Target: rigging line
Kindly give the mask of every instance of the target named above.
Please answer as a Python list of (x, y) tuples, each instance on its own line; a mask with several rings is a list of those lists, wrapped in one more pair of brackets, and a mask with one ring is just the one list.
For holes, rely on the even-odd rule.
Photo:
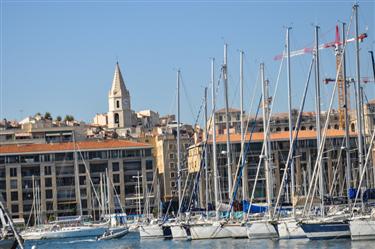
[(93, 189), (95, 196), (98, 202), (99, 206), (102, 206), (102, 204), (99, 199), (99, 196), (92, 181), (90, 171), (89, 171), (85, 160), (84, 159), (81, 149), (79, 147), (78, 143), (76, 143), (76, 146), (80, 156), (81, 156), (82, 161), (85, 167), (85, 169), (88, 174), (88, 179), (89, 177), (90, 184)]
[[(317, 159), (314, 166), (314, 170), (313, 174), (312, 179), (316, 178), (315, 181), (314, 186), (312, 194), (311, 192), (312, 188), (312, 184), (310, 184), (308, 193), (307, 198), (306, 198), (302, 215), (305, 215), (306, 211), (307, 205), (308, 200), (311, 194), (311, 196), (315, 195), (316, 191), (317, 183), (318, 176), (317, 178), (317, 173), (322, 167), (321, 162), (325, 143), (327, 134), (327, 130), (333, 103), (338, 83), (338, 79), (340, 71), (338, 70), (336, 73), (335, 82), (330, 101), (329, 107), (327, 112), (326, 113), (326, 118), (327, 116), (325, 123), (321, 140), (318, 151)], [(340, 60), (339, 67), (340, 68), (342, 64), (344, 54), (346, 53), (346, 49), (347, 43), (345, 42), (343, 46), (342, 52)], [(350, 22), (347, 29), (347, 34), (349, 33), (354, 15), (354, 11), (353, 9)], [(311, 210), (314, 198), (311, 198), (309, 208), (309, 210)]]
[[(254, 85), (255, 91), (254, 89), (250, 104), (250, 108), (248, 112), (249, 114), (246, 121), (246, 126), (244, 130), (246, 135), (250, 122), (251, 115), (250, 117), (250, 115), (254, 102), (256, 91), (258, 87), (259, 74), (255, 74), (257, 75), (256, 82), (255, 80), (256, 84)], [(246, 151), (245, 155), (243, 154), (244, 152), (242, 151), (239, 157), (237, 165), (236, 178), (234, 182), (234, 185), (232, 189), (234, 189), (236, 182), (238, 172), (240, 169), (240, 164), (242, 161), (242, 157), (245, 157), (248, 152), (251, 152), (249, 151), (250, 150)], [(250, 141), (251, 139), (252, 134), (255, 129), (256, 125), (259, 106), (258, 107), (258, 108), (256, 116), (254, 118), (253, 124), (253, 128), (251, 132)], [(244, 142), (246, 141), (243, 141), (243, 144), (241, 144), (242, 148), (244, 146)], [(230, 194), (233, 195), (233, 193)], [(247, 184), (249, 183), (244, 183)], [(241, 115), (243, 115), (242, 113)], [(244, 167), (243, 165), (242, 167)]]
[[(291, 141), (287, 159), (287, 161), (284, 168), (284, 172), (282, 177), (282, 181), (280, 184), (278, 195), (276, 200), (274, 212), (273, 216), (275, 216), (277, 211), (278, 204), (279, 204), (283, 188), (284, 185), (288, 174), (289, 168), (290, 163), (291, 165), (291, 160), (293, 159), (295, 150), (296, 142), (297, 140), (298, 142), (299, 127), (301, 123), (303, 111), (305, 105), (306, 97), (309, 85), (311, 74), (312, 69), (314, 64), (314, 58), (312, 58), (311, 62), (307, 79), (305, 85), (303, 97), (300, 104), (300, 108), (296, 122), (295, 127), (296, 130), (293, 131), (292, 141)], [(294, 172), (291, 173), (294, 174)]]
[(182, 76), (182, 73), (180, 73), (181, 84), (183, 88), (183, 92), (187, 101), (188, 105), (189, 108), (192, 116), (194, 119), (195, 114), (193, 113), (196, 113), (195, 109), (194, 109), (189, 96)]
[(237, 96), (239, 88), (239, 81), (232, 79), (234, 78), (230, 75), (232, 74), (228, 74), (229, 82), (235, 82), (234, 86), (236, 87), (234, 88), (235, 90), (233, 94), (232, 99), (230, 106), (234, 106), (234, 102), (237, 98)]
[[(273, 97), (274, 95), (274, 99), (272, 102), (266, 127), (266, 131), (264, 131), (264, 133), (265, 135), (268, 131), (270, 126), (270, 122), (272, 115), (273, 111), (274, 101), (276, 98), (276, 93), (278, 88), (279, 82), (280, 77), (282, 68), (283, 67), (284, 57), (282, 57), (279, 68), (279, 71), (277, 77), (276, 85), (275, 87)], [(260, 157), (260, 158), (257, 169), (256, 176), (254, 183), (254, 184), (248, 210), (247, 217), (248, 217), (251, 207), (254, 197), (258, 178), (259, 176), (260, 166), (263, 160), (263, 157)], [(265, 145), (263, 142), (261, 153), (260, 155), (263, 155), (265, 147)], [(285, 50), (282, 52), (285, 53)]]
[(333, 190), (335, 186), (337, 186), (338, 183), (336, 183), (336, 179), (337, 173), (341, 159), (342, 150), (341, 148), (343, 148), (345, 141), (345, 139), (342, 139), (342, 141), (341, 146), (339, 151), (338, 158), (334, 172), (334, 175), (332, 183), (330, 188), (329, 195), (332, 196)]
[[(229, 194), (231, 195), (230, 208), (228, 211), (228, 216), (232, 210), (236, 196), (239, 186), (240, 183), (242, 179), (243, 169), (245, 165), (245, 160), (241, 160), (247, 153), (250, 149), (250, 145), (252, 138), (254, 132), (256, 127), (256, 120), (259, 113), (260, 107), (262, 103), (262, 95), (261, 95), (253, 124), (252, 123), (252, 128), (249, 139), (247, 143), (246, 150), (245, 152), (241, 152), (238, 163), (237, 167), (236, 176), (234, 180), (234, 187), (232, 188), (232, 192)], [(239, 165), (241, 162), (241, 166)]]
[[(201, 104), (199, 108), (199, 110), (196, 116), (195, 122), (194, 123), (193, 128), (198, 124), (200, 116), (202, 112), (204, 105), (204, 98), (202, 98), (202, 100)], [(202, 118), (204, 118), (203, 116)]]

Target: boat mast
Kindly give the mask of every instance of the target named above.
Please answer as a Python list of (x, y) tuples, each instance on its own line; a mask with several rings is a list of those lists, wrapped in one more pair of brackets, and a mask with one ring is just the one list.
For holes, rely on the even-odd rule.
[(208, 204), (209, 200), (208, 195), (208, 140), (208, 132), (207, 113), (207, 92), (208, 88), (206, 87), (205, 86), (204, 93), (204, 103), (205, 108), (204, 113), (205, 131), (205, 143), (204, 152), (205, 158), (204, 156), (205, 164), (205, 198), (206, 214), (208, 218)]
[(75, 188), (76, 198), (77, 208), (80, 216), (82, 216), (83, 215), (81, 202), (80, 189), (79, 174), (78, 157), (75, 138), (75, 133), (73, 130), (73, 135), (74, 153), (74, 162), (75, 180)]
[(247, 171), (245, 170), (246, 166), (245, 164), (244, 145), (244, 132), (245, 134), (244, 127), (244, 122), (243, 118), (244, 114), (243, 99), (244, 77), (243, 72), (243, 62), (244, 52), (240, 50), (240, 119), (241, 139), (241, 153), (240, 151), (241, 159), (241, 165), (243, 166), (242, 183), (242, 198), (244, 202), (247, 198), (247, 195), (248, 191), (247, 186), (248, 182), (247, 181)]
[[(345, 50), (342, 51), (342, 60), (341, 65), (342, 63), (342, 68), (344, 84), (344, 97), (345, 125), (345, 138), (346, 160), (346, 171), (347, 193), (349, 210), (351, 211), (351, 200), (349, 194), (349, 193), (351, 186), (351, 165), (350, 148), (349, 127), (349, 119), (348, 110), (349, 108), (348, 103), (349, 105), (348, 98), (348, 85), (346, 81), (346, 52), (345, 54), (346, 48), (346, 39), (345, 28), (346, 24), (343, 22), (342, 24), (342, 28), (343, 46)], [(340, 46), (338, 49), (342, 49)]]
[(224, 44), (224, 61), (223, 68), (224, 88), (225, 105), (226, 123), (226, 145), (227, 149), (226, 150), (227, 160), (227, 164), (228, 184), (228, 199), (229, 199), (232, 192), (232, 178), (231, 159), (230, 138), (229, 114), (228, 91), (228, 74), (227, 69), (228, 71), (227, 62), (227, 44)]
[[(355, 38), (356, 60), (356, 78), (357, 86), (356, 84), (357, 90), (356, 88), (357, 96), (357, 124), (358, 144), (358, 148), (359, 168), (359, 172), (362, 172), (363, 168), (363, 147), (362, 126), (362, 114), (361, 93), (360, 71), (359, 45), (358, 34), (359, 25), (358, 20), (358, 7), (359, 7), (356, 3), (353, 7), (355, 14), (355, 34), (356, 40)], [(364, 204), (362, 201), (362, 211), (364, 208)], [(366, 186), (366, 183), (363, 185)]]
[(218, 187), (218, 174), (217, 170), (216, 151), (216, 126), (215, 122), (216, 102), (215, 103), (216, 96), (215, 98), (216, 92), (215, 85), (214, 68), (215, 60), (216, 59), (212, 58), (211, 63), (211, 75), (212, 95), (212, 137), (213, 143), (212, 147), (213, 161), (213, 168), (214, 188), (215, 205), (216, 215), (216, 219), (219, 219), (219, 213), (218, 208), (219, 204)]
[[(315, 92), (316, 117), (316, 121), (317, 143), (317, 148), (318, 152), (320, 150), (321, 136), (321, 126), (320, 117), (321, 109), (320, 102), (321, 104), (320, 89), (320, 78), (319, 57), (319, 26), (315, 26), (315, 81), (315, 86), (316, 94)], [(321, 214), (324, 218), (324, 196), (323, 167), (320, 162), (319, 171), (319, 185), (321, 204)]]
[[(290, 31), (291, 27), (287, 27), (286, 39), (287, 55), (287, 73), (288, 93), (288, 112), (289, 122), (288, 126), (289, 130), (289, 137), (290, 145), (292, 142), (292, 136), (293, 132), (292, 127), (292, 111), (291, 90), (291, 81), (290, 60)], [(292, 157), (291, 160), (290, 174), (291, 182), (291, 198), (293, 209), (293, 217), (295, 214), (295, 208), (293, 204), (294, 190), (294, 185), (295, 187), (294, 180), (294, 161)]]
[[(180, 70), (178, 70), (177, 73), (177, 168), (178, 174), (177, 172), (178, 191), (178, 201), (179, 205), (182, 205), (181, 200), (181, 175), (180, 154)], [(179, 206), (179, 210), (181, 209)]]
[[(290, 33), (291, 27), (287, 27), (287, 38), (286, 42), (287, 50), (287, 72), (288, 92), (288, 101), (289, 121), (289, 139), (291, 145), (292, 143), (293, 130), (292, 127), (292, 108), (291, 81), (291, 77), (290, 56)], [(293, 199), (295, 194), (295, 175), (294, 162), (293, 157), (294, 153), (292, 153), (291, 163), (290, 167), (291, 187), (291, 197), (293, 212), (293, 216), (295, 216), (295, 208)]]
[(271, 179), (270, 162), (269, 143), (269, 130), (267, 126), (268, 122), (269, 109), (268, 108), (269, 99), (268, 92), (268, 82), (265, 78), (264, 71), (264, 63), (261, 63), (260, 66), (261, 77), (262, 87), (262, 93), (263, 101), (262, 105), (263, 113), (263, 119), (264, 141), (263, 139), (264, 147), (264, 166), (266, 182), (266, 196), (268, 207), (268, 212), (269, 218), (271, 218), (272, 212), (271, 207), (272, 203), (271, 194), (272, 190)]

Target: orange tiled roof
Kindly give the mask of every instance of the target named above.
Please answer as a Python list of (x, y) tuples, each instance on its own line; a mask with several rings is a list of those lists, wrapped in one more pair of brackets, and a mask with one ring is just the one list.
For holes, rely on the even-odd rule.
[[(0, 154), (28, 153), (33, 152), (38, 153), (42, 152), (59, 151), (74, 151), (74, 142), (68, 142), (66, 143), (59, 143), (43, 144), (9, 145), (4, 145), (0, 146)], [(142, 143), (125, 140), (95, 140), (81, 141), (76, 143), (77, 149), (82, 150), (108, 149), (134, 148), (151, 147), (151, 145), (146, 143)]]
[[(306, 139), (315, 139), (316, 137), (316, 131), (310, 130), (300, 130), (298, 134), (298, 138), (299, 140)], [(281, 131), (283, 132), (279, 132), (271, 133), (271, 140), (276, 141), (289, 140), (289, 131)], [(345, 134), (344, 130), (329, 129), (328, 131), (327, 129), (327, 137), (343, 137), (346, 135)], [(252, 142), (258, 142), (263, 141), (263, 132), (254, 132), (252, 136)], [(231, 142), (240, 142), (241, 140), (240, 134), (230, 134), (230, 138)], [(226, 134), (222, 135), (218, 135), (216, 138), (217, 143), (225, 143), (226, 141)], [(247, 133), (245, 139), (245, 140), (249, 140), (250, 138), (250, 133)], [(354, 133), (350, 133), (350, 137), (351, 136), (357, 135)], [(212, 139), (208, 142), (212, 143)]]

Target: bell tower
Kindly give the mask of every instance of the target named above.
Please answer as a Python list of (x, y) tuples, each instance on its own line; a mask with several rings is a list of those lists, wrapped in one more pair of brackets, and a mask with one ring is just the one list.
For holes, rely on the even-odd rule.
[(130, 100), (130, 95), (125, 85), (118, 62), (116, 62), (115, 70), (112, 85), (108, 97), (109, 104), (108, 119), (108, 128), (126, 128), (132, 126), (132, 114)]

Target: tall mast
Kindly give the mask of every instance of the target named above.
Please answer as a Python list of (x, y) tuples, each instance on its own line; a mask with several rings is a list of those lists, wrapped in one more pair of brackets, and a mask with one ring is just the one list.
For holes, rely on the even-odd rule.
[(74, 153), (74, 165), (75, 183), (75, 189), (77, 208), (80, 216), (82, 216), (83, 215), (81, 202), (80, 189), (79, 174), (78, 157), (75, 138), (75, 133), (73, 130), (73, 135)]
[(243, 62), (244, 52), (240, 50), (240, 113), (241, 137), (241, 153), (240, 151), (241, 159), (241, 165), (243, 165), (243, 169), (244, 173), (242, 175), (242, 197), (244, 201), (247, 199), (247, 192), (248, 194), (247, 186), (248, 182), (247, 181), (247, 174), (245, 168), (246, 168), (245, 164), (244, 145), (244, 133), (245, 135), (244, 128), (244, 122), (243, 118), (244, 114), (243, 99), (244, 77), (243, 72)]
[(269, 144), (269, 129), (267, 128), (268, 120), (268, 103), (269, 99), (268, 92), (268, 82), (265, 78), (264, 73), (264, 63), (261, 63), (260, 66), (261, 77), (262, 89), (262, 93), (263, 101), (262, 105), (263, 113), (263, 119), (264, 141), (263, 139), (264, 147), (264, 166), (266, 182), (266, 195), (268, 207), (268, 212), (269, 218), (271, 218), (272, 212), (271, 207), (272, 203), (271, 194), (272, 189), (271, 182), (270, 161)]
[(225, 104), (226, 122), (226, 144), (227, 150), (226, 148), (227, 160), (227, 164), (228, 184), (228, 197), (229, 199), (232, 192), (232, 178), (231, 159), (230, 138), (230, 132), (229, 117), (229, 113), (228, 92), (228, 77), (227, 56), (227, 44), (225, 44), (224, 47), (224, 62), (223, 67), (224, 87)]
[[(178, 70), (177, 73), (177, 168), (178, 172), (177, 176), (178, 186), (178, 203), (181, 204), (181, 174), (180, 155), (180, 70)], [(180, 206), (179, 209), (180, 211)]]
[(211, 63), (211, 75), (212, 95), (212, 136), (213, 144), (212, 148), (213, 156), (213, 168), (214, 188), (215, 205), (216, 215), (217, 220), (219, 217), (218, 207), (219, 205), (218, 184), (217, 162), (216, 159), (216, 126), (215, 122), (216, 102), (216, 96), (215, 98), (216, 92), (215, 87), (214, 66), (214, 58), (212, 58)]
[(204, 113), (205, 131), (205, 148), (204, 146), (205, 152), (204, 151), (205, 158), (204, 156), (205, 164), (205, 199), (206, 209), (206, 213), (208, 216), (208, 204), (209, 200), (208, 195), (208, 140), (208, 133), (207, 114), (207, 92), (208, 88), (206, 87), (205, 86), (204, 97), (205, 108)]
[[(291, 27), (287, 27), (287, 39), (286, 43), (287, 49), (287, 72), (288, 92), (288, 101), (289, 121), (289, 139), (291, 145), (292, 143), (293, 130), (292, 127), (292, 108), (291, 81), (291, 77), (290, 56), (290, 33)], [(293, 155), (295, 153), (292, 153), (291, 163), (290, 167), (291, 187), (291, 198), (293, 209), (293, 216), (295, 216), (295, 208), (293, 200), (295, 193), (295, 173)]]
[[(362, 114), (361, 93), (360, 71), (359, 45), (358, 34), (359, 25), (358, 20), (358, 7), (360, 7), (356, 4), (352, 7), (354, 8), (355, 16), (355, 33), (356, 37), (355, 41), (356, 55), (356, 78), (357, 86), (356, 84), (357, 90), (356, 88), (357, 96), (357, 124), (358, 144), (358, 148), (359, 168), (359, 172), (362, 172), (363, 168), (363, 147), (362, 126)], [(364, 208), (364, 205), (362, 201), (362, 208)], [(364, 186), (366, 186), (366, 183), (364, 183)]]
[(348, 96), (348, 85), (346, 81), (346, 44), (345, 23), (342, 23), (342, 28), (343, 46), (345, 50), (342, 51), (342, 62), (341, 60), (344, 85), (344, 102), (345, 108), (344, 106), (345, 116), (345, 138), (346, 160), (346, 175), (347, 189), (348, 203), (349, 209), (351, 212), (351, 200), (349, 195), (349, 191), (351, 187), (351, 165), (350, 148), (349, 127), (349, 120), (348, 111), (349, 107)]
[[(320, 115), (321, 111), (320, 106), (321, 101), (320, 94), (320, 78), (319, 57), (319, 26), (315, 26), (315, 51), (314, 49), (315, 55), (315, 86), (316, 94), (315, 92), (316, 116), (316, 121), (317, 143), (317, 151), (321, 150), (320, 149), (321, 137), (321, 128)], [(321, 204), (321, 215), (324, 216), (324, 194), (323, 169), (322, 165), (320, 165), (319, 170), (319, 185)]]

